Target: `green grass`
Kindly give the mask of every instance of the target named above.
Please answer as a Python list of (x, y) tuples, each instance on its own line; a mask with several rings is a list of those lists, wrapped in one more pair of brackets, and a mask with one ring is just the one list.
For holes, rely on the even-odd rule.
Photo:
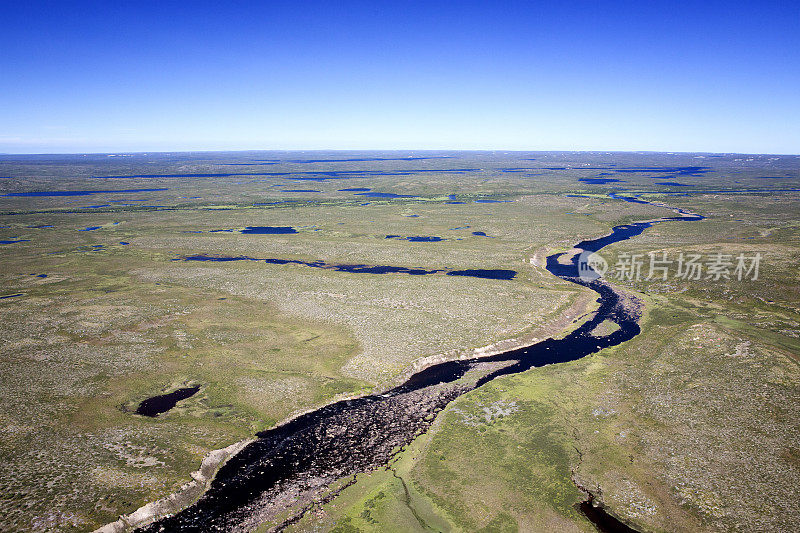
[[(610, 187), (576, 182), (599, 172), (578, 168), (608, 163), (606, 154), (538, 154), (524, 165), (511, 154), (461, 154), (458, 159), (424, 163), (426, 168), (486, 168), (476, 174), (443, 173), (313, 182), (320, 194), (284, 193), (280, 188), (307, 188), (280, 178), (245, 178), (96, 180), (89, 175), (230, 171), (225, 154), (209, 154), (189, 160), (111, 161), (93, 156), (69, 165), (52, 158), (32, 163), (0, 159), (3, 190), (167, 187), (169, 191), (104, 197), (2, 198), (0, 238), (31, 240), (1, 247), (0, 295), (21, 293), (25, 296), (0, 301), (0, 530), (86, 531), (179, 488), (207, 453), (341, 395), (354, 395), (393, 384), (421, 358), (456, 357), (500, 340), (555, 336), (595, 304), (585, 291), (554, 278), (529, 260), (608, 232), (610, 226), (671, 214), (663, 209), (606, 199)], [(569, 478), (602, 490), (602, 500), (618, 515), (647, 530), (699, 530), (755, 524), (757, 529), (797, 530), (785, 491), (766, 489), (796, 485), (796, 380), (799, 316), (797, 195), (749, 196), (716, 194), (699, 197), (656, 197), (709, 216), (703, 223), (664, 223), (606, 251), (612, 261), (620, 251), (733, 249), (766, 254), (762, 281), (745, 284), (630, 283), (648, 302), (643, 334), (631, 342), (588, 359), (503, 378), (455, 401), (431, 429), (397, 457), (393, 470), (366, 474), (317, 514), (309, 514), (296, 528), (375, 531), (592, 531), (573, 506), (584, 497)], [(290, 265), (175, 262), (176, 256), (195, 253), (446, 269), (512, 268), (520, 274), (511, 282), (440, 276), (363, 276)], [(733, 170), (742, 187), (776, 186), (754, 177), (796, 170), (794, 161), (745, 164), (727, 156), (714, 162), (715, 172), (690, 178), (696, 187), (721, 188), (730, 185)], [(140, 400), (189, 383), (201, 385), (201, 392), (153, 420), (131, 414)], [(701, 164), (692, 155), (614, 154), (618, 166)], [(252, 225), (292, 225), (299, 234), (262, 236), (233, 233), (187, 233)], [(337, 190), (365, 186), (381, 191), (418, 195), (419, 199), (377, 201)], [(659, 189), (647, 173), (625, 173), (623, 185), (655, 195)], [(573, 165), (574, 169), (526, 175), (500, 172), (501, 167)], [(384, 238), (389, 234), (442, 236), (446, 241), (422, 244)], [(81, 211), (80, 206), (115, 200), (147, 199), (139, 204)], [(716, 459), (742, 451), (743, 460), (729, 464)], [(470, 203), (481, 198), (513, 200), (505, 203)], [(289, 201), (275, 206), (254, 206), (254, 202)], [(484, 417), (498, 406), (506, 415)], [(466, 204), (448, 204), (450, 193)], [(578, 191), (593, 198), (565, 198)], [(354, 162), (338, 170), (366, 168)], [(798, 186), (796, 177), (779, 186)], [(298, 169), (280, 164), (273, 171)]]

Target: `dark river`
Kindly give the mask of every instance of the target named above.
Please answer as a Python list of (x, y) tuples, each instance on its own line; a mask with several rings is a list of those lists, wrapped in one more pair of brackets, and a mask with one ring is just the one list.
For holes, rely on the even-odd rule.
[[(297, 502), (327, 501), (334, 496), (324, 496), (324, 489), (335, 481), (386, 465), (400, 447), (407, 445), (417, 436), (427, 430), (438, 412), (457, 397), (500, 376), (522, 372), (534, 367), (577, 360), (602, 349), (627, 341), (639, 333), (640, 305), (635, 298), (623, 295), (602, 280), (586, 281), (578, 277), (578, 255), (573, 256), (567, 265), (559, 262), (564, 253), (549, 255), (546, 265), (547, 271), (560, 278), (587, 287), (598, 293), (600, 306), (593, 317), (562, 338), (545, 340), (529, 346), (478, 359), (446, 362), (429, 367), (413, 375), (404, 383), (383, 393), (339, 401), (302, 415), (278, 427), (259, 433), (256, 440), (230, 459), (219, 471), (206, 494), (194, 504), (182, 511), (139, 530), (148, 533), (169, 531), (192, 532), (227, 531), (248, 531), (269, 520), (284, 520), (284, 526), (298, 519), (301, 514), (285, 518), (286, 507)], [(655, 222), (640, 222), (614, 227), (610, 235), (577, 243), (577, 247), (591, 252), (638, 235)], [(592, 513), (583, 512), (597, 526), (600, 520), (610, 531), (625, 531), (625, 526), (599, 508), (593, 508)], [(596, 336), (591, 332), (606, 319), (612, 321), (620, 327), (610, 335)], [(701, 216), (675, 210), (681, 215), (659, 220), (702, 220)]]

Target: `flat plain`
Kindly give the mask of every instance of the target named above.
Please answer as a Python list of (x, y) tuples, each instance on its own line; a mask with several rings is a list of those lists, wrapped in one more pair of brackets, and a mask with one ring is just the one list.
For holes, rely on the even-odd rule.
[[(800, 483), (798, 359), (800, 355), (800, 158), (793, 156), (627, 153), (501, 152), (233, 152), (181, 154), (104, 154), (65, 156), (0, 156), (0, 391), (0, 530), (90, 531), (180, 489), (208, 454), (333, 400), (384, 390), (426, 364), (561, 335), (594, 309), (594, 293), (551, 276), (543, 267), (544, 256), (609, 232), (611, 226), (675, 215), (663, 207), (611, 198), (608, 193), (667, 204), (706, 216), (700, 223), (664, 222), (602, 252), (612, 266), (627, 254), (762, 254), (759, 279), (609, 279), (646, 302), (641, 334), (631, 341), (583, 359), (497, 379), (451, 403), (428, 432), (396, 455), (391, 467), (363, 474), (330, 503), (318, 505), (292, 528), (329, 531), (591, 531), (595, 528), (576, 508), (588, 488), (612, 515), (641, 531), (788, 531), (800, 528), (794, 509)], [(196, 385), (200, 391), (157, 418), (134, 413), (142, 399)], [(513, 280), (446, 274), (475, 269), (516, 271)], [(432, 273), (368, 273), (325, 266), (395, 267)], [(293, 232), (241, 233), (247, 228), (294, 228)]]

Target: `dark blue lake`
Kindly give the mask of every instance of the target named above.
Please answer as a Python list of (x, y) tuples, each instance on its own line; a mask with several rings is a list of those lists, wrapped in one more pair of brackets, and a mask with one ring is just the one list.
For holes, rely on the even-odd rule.
[(479, 170), (480, 169), (418, 169), (414, 170), (364, 170), (301, 172), (285, 173), (285, 179), (291, 180), (310, 181), (321, 181), (343, 179), (362, 178), (366, 178), (374, 176), (408, 176), (421, 173), (435, 173), (439, 172), (446, 173), (461, 173)]
[(273, 227), (269, 226), (257, 227), (251, 227), (253, 226), (244, 228), (240, 233), (245, 234), (291, 234), (298, 233), (297, 230), (292, 227)]
[(452, 276), (464, 276), (488, 279), (503, 280), (511, 280), (517, 275), (516, 271), (504, 269), (469, 269), (465, 270), (448, 271), (447, 275)]
[(18, 293), (16, 294), (7, 295), (3, 296), (0, 296), (0, 300), (2, 299), (6, 299), (24, 296), (24, 293)]
[(624, 173), (656, 172), (660, 172), (686, 176), (697, 176), (711, 171), (711, 168), (706, 166), (665, 166), (663, 167), (641, 167), (611, 168), (607, 169), (615, 172)]
[[(800, 188), (774, 188), (772, 189), (716, 189), (700, 190), (673, 192), (669, 191), (660, 191), (659, 194), (674, 196), (685, 196), (705, 194), (745, 194), (749, 193), (754, 194), (769, 194), (775, 192), (799, 192)], [(650, 203), (625, 196), (620, 196), (615, 193), (609, 193), (609, 197), (630, 202), (645, 203)]]
[(419, 198), (419, 196), (407, 195), (397, 194), (393, 193), (373, 192), (364, 192), (360, 193), (356, 193), (356, 195), (375, 198)]
[(136, 411), (136, 414), (150, 417), (154, 417), (168, 411), (174, 407), (178, 401), (189, 398), (198, 392), (200, 388), (199, 386), (181, 388), (171, 393), (152, 397), (141, 402)]
[(492, 270), (488, 269), (473, 269), (449, 271), (441, 269), (430, 269), (384, 265), (344, 264), (329, 264), (323, 261), (315, 261), (311, 262), (287, 259), (263, 258), (256, 258), (245, 256), (211, 256), (204, 254), (196, 254), (177, 259), (173, 261), (195, 261), (226, 262), (249, 261), (278, 265), (287, 265), (292, 264), (356, 274), (390, 274), (403, 273), (411, 275), (445, 274), (455, 276), (463, 276), (488, 279), (509, 280), (516, 276), (516, 271), (503, 269)]
[(271, 177), (280, 177), (291, 180), (323, 181), (337, 179), (346, 179), (376, 176), (406, 176), (421, 173), (461, 173), (481, 170), (479, 169), (460, 168), (454, 169), (450, 169), (380, 170), (352, 170), (330, 171), (288, 172), (270, 172), (206, 173), (168, 174), (147, 174), (104, 176), (93, 176), (94, 179), (136, 179), (159, 178), (216, 178), (239, 177), (254, 177), (258, 176)]
[(437, 159), (451, 158), (453, 156), (433, 156), (429, 157), (409, 157), (387, 158), (378, 157), (370, 158), (359, 158), (337, 159), (303, 159), (285, 160), (282, 162), (303, 164), (304, 163), (323, 163), (346, 162), (360, 162), (383, 161), (413, 161)]
[(616, 193), (609, 193), (609, 197), (616, 199), (622, 200), (629, 203), (634, 203), (645, 204), (650, 205), (651, 203), (647, 201), (641, 200), (635, 197), (627, 196), (620, 195)]
[(616, 179), (612, 178), (581, 178), (577, 181), (592, 184), (605, 184), (617, 182), (622, 182), (623, 180)]
[(660, 172), (672, 174), (676, 176), (699, 176), (705, 173), (711, 172), (711, 168), (706, 166), (673, 166), (651, 167), (617, 167), (610, 165), (603, 167), (543, 167), (536, 170), (564, 171), (585, 170), (602, 170), (620, 173), (647, 173), (652, 172), (656, 173)]
[(120, 194), (131, 193), (152, 192), (169, 190), (167, 188), (150, 188), (146, 189), (107, 190), (88, 190), (66, 191), (38, 191), (20, 192), (8, 193), (1, 195), (4, 197), (51, 197), (74, 196), (87, 196), (97, 194)]
[(11, 244), (23, 242), (30, 242), (30, 240), (28, 239), (17, 239), (13, 240), (0, 240), (0, 244)]
[(384, 238), (389, 239), (406, 240), (410, 242), (439, 242), (445, 240), (443, 238), (435, 236), (413, 236), (405, 237), (398, 235), (388, 235)]
[[(95, 179), (116, 179), (161, 178), (199, 178), (222, 177), (253, 176), (267, 175), (264, 173), (196, 173), (194, 174), (150, 174), (128, 175), (98, 176), (91, 176)], [(278, 175), (284, 175), (287, 173), (272, 173)]]

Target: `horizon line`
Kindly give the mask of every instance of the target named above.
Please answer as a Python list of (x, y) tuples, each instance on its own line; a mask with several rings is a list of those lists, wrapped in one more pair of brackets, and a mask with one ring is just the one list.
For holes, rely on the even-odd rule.
[(464, 149), (448, 148), (434, 149), (428, 148), (412, 149), (390, 148), (380, 149), (372, 148), (368, 149), (346, 148), (311, 148), (283, 149), (272, 148), (268, 149), (226, 149), (166, 150), (128, 150), (76, 152), (69, 151), (57, 152), (0, 152), (0, 156), (44, 156), (67, 155), (115, 155), (170, 154), (221, 153), (270, 152), (356, 152), (360, 153), (371, 152), (462, 152), (485, 153), (507, 152), (526, 153), (594, 153), (637, 154), (659, 154), (678, 155), (689, 154), (712, 155), (762, 155), (800, 157), (800, 152), (796, 153), (720, 151), (653, 150), (637, 150), (623, 149), (601, 150), (584, 149), (574, 150), (559, 149), (547, 150), (540, 149), (532, 150), (510, 149)]

